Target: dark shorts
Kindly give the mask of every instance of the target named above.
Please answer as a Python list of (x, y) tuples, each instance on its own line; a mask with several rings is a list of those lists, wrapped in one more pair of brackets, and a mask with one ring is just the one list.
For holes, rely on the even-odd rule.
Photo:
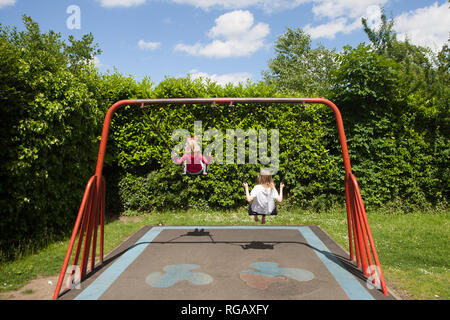
[[(251, 215), (263, 215), (259, 213), (253, 211), (251, 207), (251, 203), (249, 203), (248, 208), (248, 214)], [(275, 201), (275, 207), (273, 211), (269, 214), (267, 215), (277, 215), (277, 204)]]

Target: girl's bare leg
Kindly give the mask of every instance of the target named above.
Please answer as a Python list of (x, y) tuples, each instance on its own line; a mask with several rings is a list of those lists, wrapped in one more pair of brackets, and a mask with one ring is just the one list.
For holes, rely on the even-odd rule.
[(260, 221), (258, 219), (258, 215), (254, 215), (254, 219), (256, 223), (257, 222)]
[(261, 224), (265, 224), (265, 215), (262, 216)]

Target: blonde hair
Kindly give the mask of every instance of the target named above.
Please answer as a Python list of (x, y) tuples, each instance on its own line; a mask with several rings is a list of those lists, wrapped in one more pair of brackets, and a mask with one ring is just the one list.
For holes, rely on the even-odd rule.
[(199, 153), (200, 151), (200, 147), (197, 139), (188, 138), (186, 143), (185, 150), (186, 153)]
[(259, 174), (257, 179), (257, 183), (265, 187), (269, 187), (271, 192), (275, 189), (275, 185), (271, 174), (269, 171), (265, 170), (261, 170), (260, 174)]

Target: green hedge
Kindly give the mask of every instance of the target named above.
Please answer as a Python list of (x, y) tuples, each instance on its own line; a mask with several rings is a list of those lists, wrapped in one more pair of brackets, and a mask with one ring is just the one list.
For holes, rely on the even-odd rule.
[(90, 84), (98, 81), (97, 75), (82, 52), (77, 52), (76, 48), (81, 46), (89, 49), (93, 54), (97, 52), (93, 43), (90, 34), (77, 41), (71, 38), (69, 45), (60, 40), (59, 35), (51, 32), (45, 34), (41, 33), (38, 26), (29, 17), (24, 17), (26, 30), (22, 32), (7, 28), (0, 28), (0, 93), (2, 109), (2, 118), (0, 146), (2, 153), (0, 172), (1, 185), (0, 190), (0, 205), (2, 216), (0, 223), (0, 256), (7, 256), (18, 248), (37, 247), (48, 241), (65, 233), (71, 224), (87, 179), (90, 174), (88, 165), (95, 161), (95, 149), (98, 142), (99, 121), (103, 113), (89, 88)]
[[(441, 83), (448, 83), (448, 77), (431, 68), (428, 73), (435, 72), (434, 80), (427, 83), (421, 80), (425, 73), (416, 71), (415, 82), (410, 81), (412, 77), (404, 63), (379, 54), (365, 44), (355, 48), (347, 47), (339, 57), (339, 67), (334, 73), (330, 99), (336, 103), (342, 112), (353, 170), (359, 182), (364, 200), (368, 208), (403, 202), (405, 211), (447, 203), (449, 192), (449, 156), (450, 151), (449, 134), (448, 99), (449, 91)], [(123, 185), (143, 185), (139, 193), (146, 205), (140, 205), (130, 188), (121, 190), (122, 210), (134, 211), (196, 206), (229, 208), (245, 205), (240, 181), (254, 182), (260, 166), (212, 165), (208, 178), (182, 178), (170, 160), (170, 154), (141, 111), (131, 107), (117, 115), (113, 144), (120, 152), (117, 157), (123, 178)], [(292, 151), (291, 166), (286, 175), (287, 195), (290, 203), (295, 206), (312, 206), (321, 211), (336, 202), (343, 204), (344, 199), (344, 171), (334, 116), (325, 106), (307, 106), (299, 131), (298, 143)], [(158, 98), (193, 97), (267, 97), (282, 96), (275, 87), (257, 83), (221, 88), (213, 83), (185, 78), (177, 79), (167, 78), (152, 90), (151, 97)], [(298, 108), (286, 105), (274, 105), (269, 107), (238, 105), (236, 109), (237, 128), (277, 128), (280, 132), (280, 173), (282, 174), (294, 134)], [(212, 117), (210, 108), (203, 106), (169, 106), (152, 108), (151, 115), (168, 142), (172, 131), (178, 128), (188, 128), (193, 135), (193, 124), (196, 119), (206, 122)], [(216, 126), (223, 131), (234, 128), (229, 108), (221, 107), (216, 114)], [(436, 93), (436, 87), (445, 88)], [(274, 179), (279, 182), (279, 175)]]
[(0, 95), (2, 111), (0, 131), (0, 147), (2, 158), (0, 165), (0, 259), (8, 259), (27, 250), (32, 250), (67, 235), (71, 231), (87, 181), (94, 172), (103, 119), (107, 109), (114, 101), (132, 96), (142, 96), (146, 82), (139, 83), (116, 73), (102, 75), (93, 67), (92, 57), (100, 53), (93, 41), (92, 35), (85, 35), (78, 41), (69, 36), (68, 43), (62, 40), (59, 34), (52, 32), (42, 33), (37, 24), (28, 17), (24, 16), (25, 30), (20, 32), (12, 28), (0, 26)]
[[(181, 177), (181, 167), (172, 164), (170, 152), (139, 107), (126, 107), (113, 117), (113, 128), (109, 142), (112, 150), (120, 150), (117, 155), (118, 163), (123, 175), (120, 185), (120, 197), (123, 209), (128, 211), (196, 207), (228, 208), (245, 205), (242, 186), (243, 179), (255, 184), (258, 172), (263, 165), (258, 158), (258, 164), (211, 164), (208, 177)], [(227, 129), (239, 128), (244, 130), (253, 129), (279, 129), (280, 168), (275, 180), (278, 184), (281, 175), (286, 175), (287, 190), (292, 196), (294, 204), (305, 205), (320, 194), (332, 197), (343, 191), (343, 186), (333, 181), (333, 176), (341, 174), (338, 180), (343, 180), (343, 171), (338, 169), (342, 162), (333, 160), (322, 143), (323, 131), (322, 118), (334, 117), (332, 111), (322, 106), (309, 106), (304, 113), (300, 128), (295, 127), (300, 111), (299, 105), (236, 105), (234, 120), (229, 106), (218, 106), (213, 116), (211, 106), (184, 105), (163, 107), (152, 106), (146, 111), (172, 149), (178, 141), (171, 141), (171, 135), (174, 130), (184, 128), (194, 134), (194, 121), (202, 121), (204, 131), (213, 126), (221, 131), (224, 136), (223, 144), (225, 153), (225, 134)], [(221, 87), (209, 82), (205, 83), (200, 80), (167, 78), (155, 87), (151, 95), (153, 98), (200, 97), (273, 97), (278, 95), (275, 88), (261, 83)], [(294, 135), (299, 130), (296, 146), (292, 152), (289, 171), (284, 172)], [(203, 147), (206, 147), (208, 142), (204, 142)], [(338, 144), (337, 135), (334, 142)]]

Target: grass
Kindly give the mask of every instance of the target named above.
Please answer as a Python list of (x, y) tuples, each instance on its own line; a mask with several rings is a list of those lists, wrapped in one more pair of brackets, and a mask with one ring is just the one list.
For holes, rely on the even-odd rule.
[[(449, 271), (450, 239), (449, 210), (442, 210), (438, 213), (428, 212), (399, 213), (387, 214), (381, 210), (369, 213), (368, 217), (382, 267), (388, 285), (395, 293), (404, 298), (430, 300), (439, 299), (446, 300), (450, 299)], [(244, 225), (255, 224), (244, 210), (232, 211), (211, 211), (190, 210), (171, 212), (158, 212), (138, 215), (127, 219), (117, 219), (109, 221), (105, 227), (105, 253), (109, 252), (132, 234), (145, 225)], [(0, 292), (19, 289), (28, 281), (39, 276), (50, 276), (58, 274), (68, 245), (68, 240), (54, 243), (36, 253), (11, 262), (0, 264)], [(346, 215), (345, 210), (333, 208), (326, 212), (317, 213), (312, 211), (294, 210), (285, 210), (281, 208), (279, 216), (267, 218), (267, 225), (319, 225), (337, 242), (348, 250)]]

